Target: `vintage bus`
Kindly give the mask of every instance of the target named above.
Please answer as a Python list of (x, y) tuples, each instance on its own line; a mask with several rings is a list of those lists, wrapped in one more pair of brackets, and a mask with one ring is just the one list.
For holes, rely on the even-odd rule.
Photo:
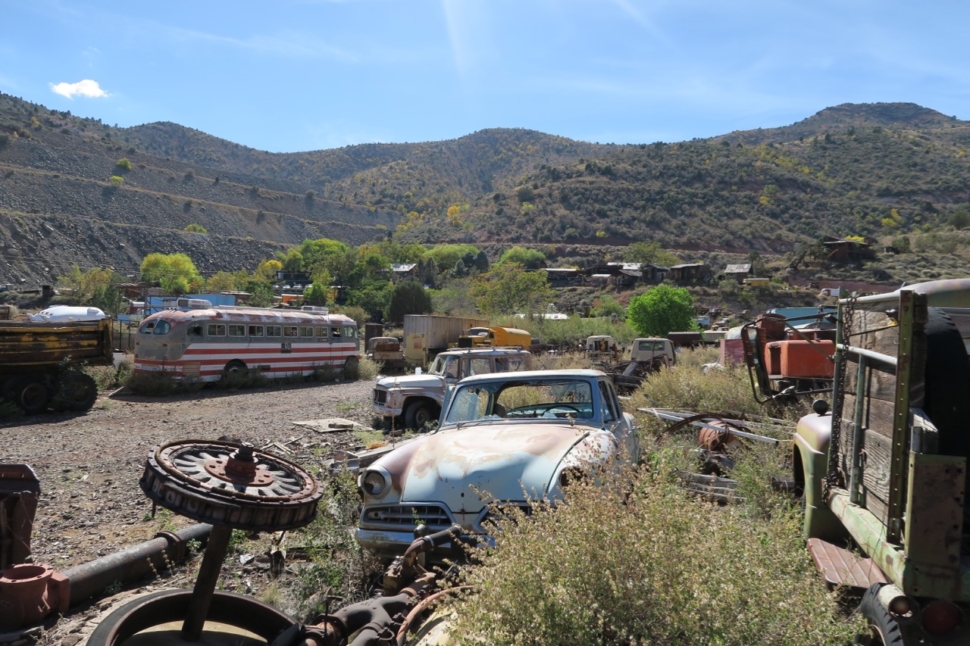
[(255, 370), (270, 378), (310, 374), (326, 365), (345, 372), (355, 372), (361, 355), (357, 326), (354, 320), (342, 315), (327, 313), (326, 308), (311, 308), (317, 311), (287, 310), (250, 307), (214, 307), (184, 311), (168, 310), (145, 317), (136, 334), (134, 364), (136, 373), (165, 373), (177, 379), (192, 379), (205, 382), (218, 381), (223, 377)]

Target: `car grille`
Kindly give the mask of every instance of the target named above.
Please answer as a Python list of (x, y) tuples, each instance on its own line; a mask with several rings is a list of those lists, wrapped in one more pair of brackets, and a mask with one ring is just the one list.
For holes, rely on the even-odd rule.
[(370, 528), (379, 527), (393, 529), (412, 529), (419, 524), (424, 524), (430, 529), (436, 531), (446, 529), (453, 524), (451, 517), (442, 506), (430, 504), (372, 506), (364, 509), (360, 525)]
[(379, 404), (385, 404), (387, 397), (387, 391), (382, 389), (374, 389), (374, 403)]
[(518, 509), (525, 517), (531, 517), (533, 513), (533, 509), (531, 503), (502, 503), (496, 508), (490, 505), (481, 514), (477, 522), (477, 526), (480, 531), (488, 531), (494, 529), (495, 525), (515, 519), (515, 509)]

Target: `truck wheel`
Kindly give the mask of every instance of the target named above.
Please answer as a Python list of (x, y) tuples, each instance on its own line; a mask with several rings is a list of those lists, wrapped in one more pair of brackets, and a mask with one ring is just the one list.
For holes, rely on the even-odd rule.
[(61, 378), (55, 398), (58, 408), (69, 411), (82, 412), (89, 410), (95, 403), (98, 393), (97, 385), (93, 378), (85, 374), (76, 373), (66, 375)]
[(248, 370), (246, 364), (239, 360), (232, 360), (224, 367), (222, 380), (225, 380), (244, 376)]
[(23, 377), (12, 381), (4, 397), (14, 402), (25, 414), (33, 414), (42, 412), (46, 409), (51, 397), (50, 390), (41, 377)]
[(885, 646), (904, 646), (904, 641), (899, 626), (888, 610), (879, 603), (877, 596), (883, 584), (874, 584), (864, 594), (857, 611), (868, 621), (871, 632), (869, 643), (873, 645), (878, 644)]
[(428, 402), (422, 401), (411, 404), (407, 409), (405, 415), (406, 428), (413, 429), (419, 431), (423, 430), (426, 426), (437, 420), (437, 415), (435, 411), (435, 406)]
[(965, 421), (970, 413), (970, 403), (967, 399), (967, 393), (970, 389), (970, 366), (961, 334), (948, 316), (939, 308), (928, 308), (928, 320), (925, 327), (926, 341), (925, 394), (924, 409), (939, 431), (940, 453), (953, 456), (970, 457), (970, 434), (965, 432)]

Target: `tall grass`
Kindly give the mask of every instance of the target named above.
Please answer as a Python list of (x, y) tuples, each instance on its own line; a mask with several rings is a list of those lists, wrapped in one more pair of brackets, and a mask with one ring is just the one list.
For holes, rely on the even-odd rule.
[(654, 644), (789, 645), (850, 643), (863, 628), (858, 618), (844, 619), (814, 568), (800, 535), (800, 520), (796, 513), (779, 511), (766, 518), (754, 518), (739, 507), (719, 507), (692, 499), (674, 483), (670, 473), (644, 470), (634, 476), (634, 492), (624, 500), (611, 489), (580, 482), (572, 486), (565, 500), (554, 509), (538, 508), (530, 521), (505, 522), (496, 536), (495, 549), (481, 552), (482, 565), (465, 571), (478, 593), (459, 601), (456, 623), (449, 632), (468, 644)]

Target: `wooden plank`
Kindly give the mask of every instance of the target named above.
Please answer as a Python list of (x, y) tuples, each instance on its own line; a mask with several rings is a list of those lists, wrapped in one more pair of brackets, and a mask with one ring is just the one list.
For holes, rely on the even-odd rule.
[[(892, 435), (893, 416), (894, 408), (892, 402), (880, 399), (867, 398), (862, 421), (863, 427), (874, 431), (888, 438)], [(849, 418), (846, 422), (851, 423), (855, 408), (856, 398), (854, 394), (844, 394), (844, 416)], [(853, 414), (848, 414), (850, 410)]]
[(867, 493), (867, 502), (871, 494), (884, 501), (888, 501), (890, 472), (891, 450), (891, 439), (871, 430), (867, 429), (864, 434), (864, 448), (865, 452), (863, 466), (862, 479), (863, 485)]

